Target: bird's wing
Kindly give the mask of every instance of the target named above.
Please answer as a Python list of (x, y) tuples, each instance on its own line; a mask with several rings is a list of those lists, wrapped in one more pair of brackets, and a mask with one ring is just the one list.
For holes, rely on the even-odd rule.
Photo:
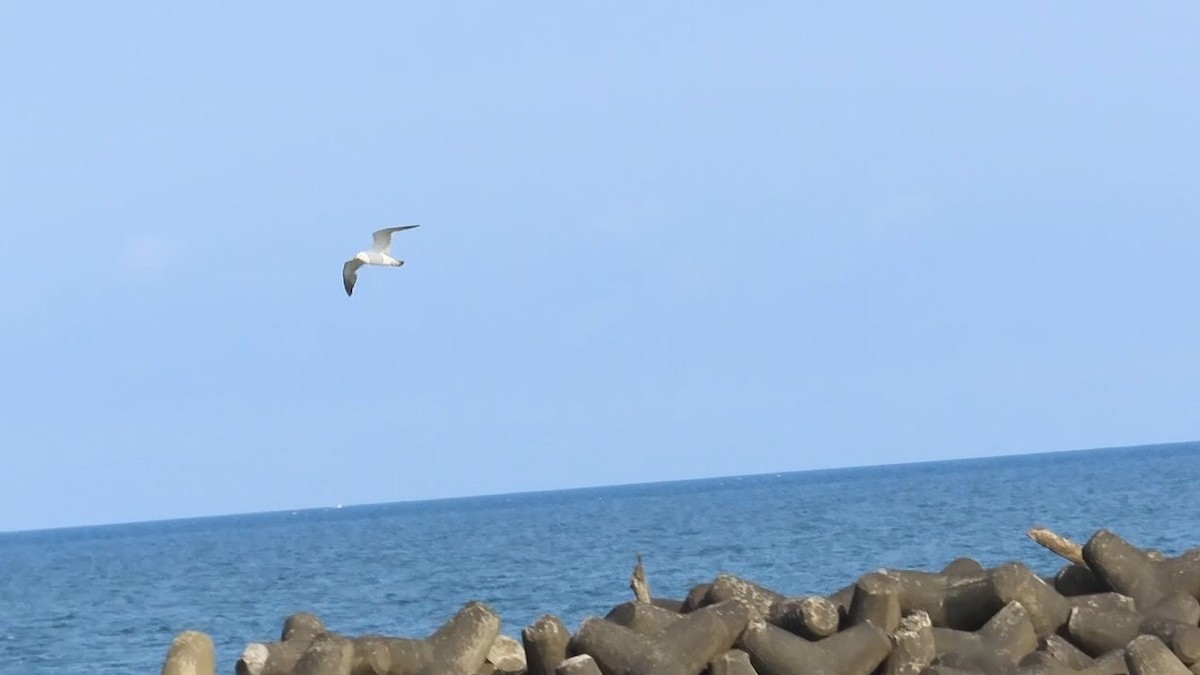
[(352, 258), (344, 263), (342, 276), (345, 290), (348, 296), (351, 296), (357, 279), (357, 270), (365, 264), (357, 258)]
[(409, 225), (386, 228), (375, 231), (373, 235), (372, 251), (390, 254), (390, 249), (392, 234), (399, 231), (415, 228), (420, 225)]

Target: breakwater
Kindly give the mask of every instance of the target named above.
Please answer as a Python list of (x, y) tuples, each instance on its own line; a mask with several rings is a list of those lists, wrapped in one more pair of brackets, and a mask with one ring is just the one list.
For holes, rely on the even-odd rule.
[[(986, 567), (970, 557), (955, 558), (940, 570), (880, 569), (868, 571), (830, 595), (786, 596), (735, 574), (721, 574), (672, 598), (653, 595), (639, 560), (630, 582), (634, 598), (612, 608), (606, 615), (586, 618), (574, 633), (552, 612), (522, 629), (519, 641), (500, 634), (501, 617), (483, 602), (469, 601), (429, 636), (342, 635), (309, 612), (286, 617), (278, 639), (249, 643), (232, 669), (239, 675), (702, 675), (813, 673), (817, 675), (965, 675), (986, 673), (1119, 675), (1187, 675), (1200, 670), (1200, 547), (1172, 556), (1139, 548), (1108, 529), (1097, 530), (1082, 546), (1037, 527), (1029, 537), (1064, 558), (1066, 564), (1052, 577), (1040, 577), (1021, 561)], [(217, 671), (210, 636), (187, 630), (171, 642), (161, 675), (209, 675)]]

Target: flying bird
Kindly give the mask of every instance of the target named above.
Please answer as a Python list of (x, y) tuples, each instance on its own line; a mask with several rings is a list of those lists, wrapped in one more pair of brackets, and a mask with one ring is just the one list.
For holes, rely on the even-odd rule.
[(414, 224), (381, 229), (374, 232), (371, 249), (367, 251), (360, 251), (352, 258), (344, 263), (342, 276), (347, 296), (351, 296), (357, 279), (358, 269), (365, 265), (375, 265), (397, 267), (404, 265), (404, 260), (392, 257), (391, 252), (391, 241), (393, 233), (404, 230), (420, 227)]

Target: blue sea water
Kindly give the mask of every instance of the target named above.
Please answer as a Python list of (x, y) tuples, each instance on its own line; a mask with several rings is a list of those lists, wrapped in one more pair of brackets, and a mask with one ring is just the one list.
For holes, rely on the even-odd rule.
[(683, 597), (691, 586), (730, 571), (790, 595), (833, 592), (872, 568), (893, 567), (936, 570), (958, 556), (972, 556), (989, 566), (1018, 559), (1047, 575), (1063, 564), (1024, 536), (1029, 526), (1044, 525), (1082, 542), (1103, 526), (1138, 544), (1174, 554), (1200, 543), (1200, 443), (1180, 444), (731, 478), (6, 534), (0, 535), (0, 674), (157, 673), (173, 635), (188, 628), (211, 633), (218, 648), (218, 672), (230, 673), (246, 642), (277, 639), (282, 621), (290, 612), (313, 611), (338, 632), (424, 636), (471, 599), (484, 600), (503, 616), (503, 632), (513, 636), (544, 613), (558, 614), (573, 631), (585, 619), (631, 598), (627, 580), (639, 550), (656, 597)]

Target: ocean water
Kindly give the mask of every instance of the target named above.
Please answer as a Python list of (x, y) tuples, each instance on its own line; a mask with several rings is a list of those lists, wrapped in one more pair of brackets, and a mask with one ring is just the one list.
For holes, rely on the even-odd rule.
[(283, 618), (296, 611), (314, 611), (335, 631), (424, 637), (469, 600), (484, 600), (502, 615), (504, 633), (513, 636), (544, 613), (556, 613), (574, 631), (583, 619), (632, 598), (627, 581), (639, 550), (655, 596), (682, 598), (691, 586), (730, 571), (787, 594), (830, 593), (879, 566), (936, 570), (958, 556), (972, 556), (989, 566), (1017, 559), (1048, 575), (1063, 564), (1024, 536), (1029, 526), (1045, 525), (1082, 543), (1100, 526), (1139, 544), (1173, 554), (1200, 544), (1200, 443), (744, 477), (7, 534), (0, 535), (0, 674), (157, 673), (173, 635), (188, 628), (209, 632), (218, 645), (218, 672), (230, 674), (246, 642), (277, 639)]

